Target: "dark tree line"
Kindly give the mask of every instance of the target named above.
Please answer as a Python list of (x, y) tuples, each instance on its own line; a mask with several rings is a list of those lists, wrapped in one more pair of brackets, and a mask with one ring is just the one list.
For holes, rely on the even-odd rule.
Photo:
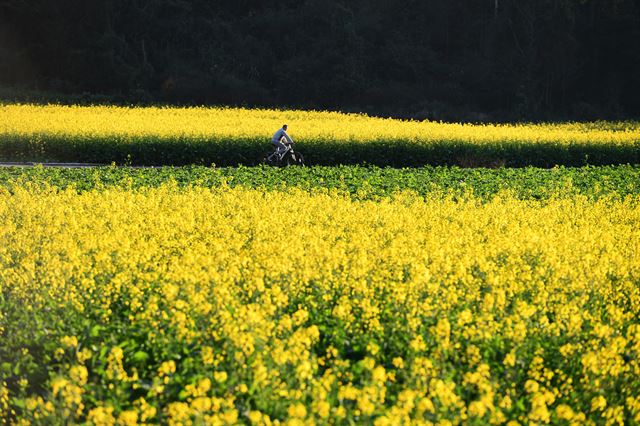
[(64, 93), (101, 93), (112, 99), (189, 103), (265, 105), (339, 109), (436, 119), (601, 118), (637, 117), (640, 113), (640, 2), (634, 0), (193, 0), (0, 0), (0, 85)]

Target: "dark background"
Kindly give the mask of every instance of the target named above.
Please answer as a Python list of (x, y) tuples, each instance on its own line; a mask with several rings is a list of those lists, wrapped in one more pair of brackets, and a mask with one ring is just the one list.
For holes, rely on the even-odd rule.
[(0, 96), (20, 100), (61, 100), (88, 102), (201, 104), (292, 107), (357, 111), (405, 118), (473, 121), (595, 119), (623, 119), (640, 117), (640, 1), (632, 0), (209, 0), (0, 0)]

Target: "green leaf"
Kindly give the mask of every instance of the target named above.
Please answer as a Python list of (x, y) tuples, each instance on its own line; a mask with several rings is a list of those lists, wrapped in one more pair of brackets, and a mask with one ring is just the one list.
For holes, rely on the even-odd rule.
[(104, 328), (99, 325), (94, 325), (96, 326), (93, 326), (90, 332), (90, 337), (98, 337), (100, 333), (100, 331)]
[(147, 363), (145, 362), (149, 359), (149, 355), (146, 352), (142, 351), (137, 351), (131, 358), (133, 362), (140, 363)]

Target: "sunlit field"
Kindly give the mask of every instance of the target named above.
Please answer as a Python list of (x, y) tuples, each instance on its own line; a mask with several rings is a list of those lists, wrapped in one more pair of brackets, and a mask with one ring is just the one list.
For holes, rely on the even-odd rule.
[(40, 1), (0, 1), (0, 426), (640, 426), (640, 0), (508, 1), (191, 1)]
[(367, 201), (329, 190), (311, 192), (293, 188), (274, 190), (193, 186), (180, 188), (171, 182), (152, 188), (106, 187), (82, 191), (27, 184), (0, 190), (0, 416), (12, 423), (37, 424), (81, 423), (256, 424), (372, 423), (377, 424), (634, 424), (640, 421), (640, 255), (640, 207), (638, 195), (592, 198), (577, 194), (563, 194), (540, 201), (501, 194), (483, 198), (402, 192)]
[[(88, 161), (108, 166), (76, 169), (4, 167), (0, 169), (0, 424), (177, 425), (229, 424), (518, 425), (640, 424), (640, 124), (633, 122), (483, 125), (392, 120), (354, 114), (226, 108), (147, 108), (5, 105), (0, 106), (0, 161)], [(285, 122), (310, 167), (252, 167), (270, 147), (270, 136)], [(188, 167), (139, 168), (118, 165), (155, 165)]]
[(468, 166), (535, 166), (606, 164), (640, 163), (640, 125), (636, 122), (609, 122), (544, 124), (482, 125), (396, 120), (333, 112), (297, 111), (226, 108), (131, 108), (100, 106), (87, 107), (73, 106), (1, 105), (0, 110), (0, 156), (3, 160), (80, 161), (100, 163), (154, 164), (255, 165), (269, 147), (270, 136), (284, 123), (290, 124), (289, 132), (299, 144), (299, 148), (312, 164), (370, 164), (400, 166), (413, 166), (442, 164)]

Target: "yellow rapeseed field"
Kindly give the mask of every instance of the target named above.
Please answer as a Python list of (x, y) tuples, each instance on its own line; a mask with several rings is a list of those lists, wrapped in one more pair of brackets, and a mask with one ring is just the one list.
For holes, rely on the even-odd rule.
[(496, 166), (526, 166), (551, 167), (555, 165), (573, 166), (640, 163), (640, 122), (553, 123), (547, 124), (468, 124), (388, 119), (334, 112), (204, 107), (133, 107), (0, 104), (0, 161), (42, 161), (132, 164), (141, 165), (185, 165), (189, 164), (233, 166), (258, 164), (270, 147), (270, 137), (286, 122), (289, 126), (289, 132), (310, 164), (319, 165), (352, 164), (371, 164), (381, 166), (406, 167), (429, 165)]
[[(0, 191), (0, 418), (11, 424), (248, 424), (549, 424), (639, 424), (640, 415), (640, 198), (590, 200), (577, 196), (523, 202), (505, 193), (488, 201), (402, 193), (376, 201), (357, 201), (336, 193), (192, 187), (187, 190), (167, 185), (144, 189), (108, 188), (92, 191), (16, 188)], [(140, 113), (170, 117), (185, 113), (201, 120), (171, 131), (206, 131), (207, 123), (219, 123), (210, 110), (149, 110)], [(168, 131), (159, 119), (154, 127), (137, 118), (124, 131)], [(94, 131), (117, 131), (83, 118), (83, 109), (68, 109)], [(72, 128), (63, 108), (46, 120), (62, 122), (59, 132)], [(256, 111), (256, 117), (279, 122), (292, 116)], [(210, 131), (232, 131), (231, 119)], [(245, 132), (259, 131), (247, 123), (234, 123)], [(330, 131), (359, 132), (359, 125), (345, 129), (335, 126)], [(237, 110), (220, 110), (217, 117), (233, 117)], [(481, 137), (511, 129), (494, 126)], [(406, 124), (410, 129), (438, 124)], [(125, 110), (105, 109), (116, 116)]]
[(480, 144), (500, 142), (507, 144), (515, 143), (551, 143), (561, 145), (592, 143), (614, 145), (632, 145), (640, 142), (640, 126), (636, 123), (585, 123), (504, 125), (494, 124), (479, 125), (432, 122), (428, 121), (408, 121), (370, 117), (360, 114), (348, 114), (333, 112), (233, 108), (214, 108), (198, 107), (190, 108), (162, 107), (131, 108), (106, 106), (16, 105), (0, 105), (0, 138), (9, 135), (47, 135), (70, 137), (103, 137), (116, 136), (138, 138), (142, 137), (175, 138), (268, 139), (282, 124), (289, 123), (291, 135), (302, 141), (327, 140), (339, 142), (362, 143), (379, 140), (390, 141), (399, 140), (425, 143), (452, 140)]

